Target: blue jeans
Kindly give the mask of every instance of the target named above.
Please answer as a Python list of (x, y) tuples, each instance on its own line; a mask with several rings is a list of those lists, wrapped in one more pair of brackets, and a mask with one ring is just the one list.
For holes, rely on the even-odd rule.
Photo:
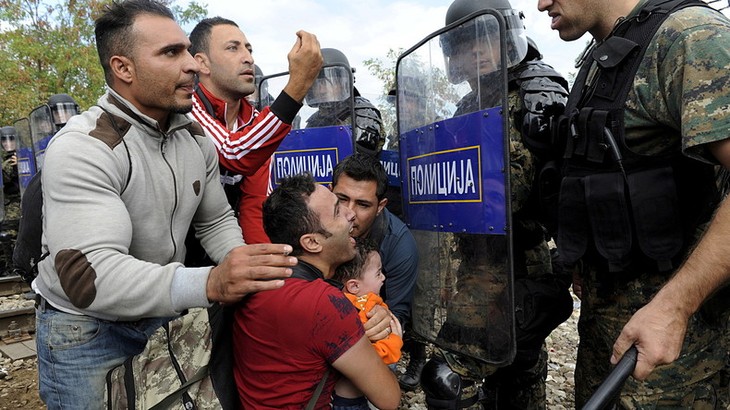
[(105, 378), (109, 371), (124, 362), (126, 358), (142, 352), (150, 335), (158, 328), (173, 318), (157, 318), (145, 319), (133, 322), (116, 322), (59, 312), (43, 302), (36, 308), (36, 338), (39, 375), (39, 394), (49, 410), (62, 409), (96, 409), (103, 408), (106, 394)]
[(370, 410), (369, 404), (367, 399), (363, 396), (356, 398), (344, 398), (335, 394), (333, 395), (332, 408), (334, 410)]

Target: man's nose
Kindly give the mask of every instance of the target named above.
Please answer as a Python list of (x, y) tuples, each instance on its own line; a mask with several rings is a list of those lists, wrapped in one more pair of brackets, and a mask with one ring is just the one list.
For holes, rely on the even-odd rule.
[(353, 206), (349, 206), (347, 207), (346, 208), (346, 216), (348, 221), (354, 221), (356, 215), (353, 209), (355, 207)]
[(198, 73), (200, 70), (200, 65), (198, 61), (189, 53), (184, 53), (188, 55), (185, 67), (185, 72), (189, 72), (191, 71), (194, 73)]
[(538, 0), (538, 4), (537, 7), (540, 12), (547, 10), (547, 7), (553, 2), (550, 0)]
[(253, 66), (254, 62), (254, 59), (252, 54), (248, 49), (244, 48), (243, 50), (244, 50), (241, 57), (243, 63), (249, 64)]

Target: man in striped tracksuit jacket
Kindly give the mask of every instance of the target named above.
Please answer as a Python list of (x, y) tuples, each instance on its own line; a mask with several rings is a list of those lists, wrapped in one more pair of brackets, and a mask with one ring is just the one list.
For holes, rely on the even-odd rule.
[(203, 19), (193, 30), (190, 35), (192, 46), (190, 51), (201, 66), (191, 115), (203, 128), (218, 149), (221, 172), (221, 179), (231, 204), (236, 211), (246, 244), (270, 242), (263, 229), (261, 205), (270, 191), (270, 164), (272, 155), (291, 128), (291, 124), (302, 105), (303, 99), (320, 70), (322, 59), (319, 44), (315, 36), (303, 31), (298, 31), (296, 43), (288, 55), (290, 71), (289, 82), (273, 103), (259, 112), (244, 98), (255, 91), (254, 64), (251, 45), (235, 22), (219, 17)]

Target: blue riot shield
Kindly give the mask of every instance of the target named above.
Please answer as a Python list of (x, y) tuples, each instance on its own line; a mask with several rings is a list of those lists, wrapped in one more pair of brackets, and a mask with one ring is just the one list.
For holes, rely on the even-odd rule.
[[(324, 67), (312, 88), (305, 98), (304, 103), (293, 123), (291, 132), (285, 138), (272, 156), (272, 186), (276, 187), (282, 178), (305, 172), (310, 172), (318, 183), (327, 184), (332, 182), (333, 169), (339, 161), (353, 152), (353, 113), (354, 101), (351, 69), (342, 66), (334, 65)], [(289, 72), (263, 77), (259, 85), (259, 92), (266, 90), (274, 95), (278, 95), (288, 81)]]
[(500, 14), (492, 9), (473, 14), (430, 35), (399, 57), (396, 68), (396, 97), (399, 159), (403, 182), (404, 217), (416, 239), (419, 250), (419, 276), (414, 296), (413, 313), (413, 328), (416, 333), (443, 349), (498, 366), (510, 364), (515, 355), (515, 341), (510, 193), (508, 119), (503, 107), (507, 107), (507, 91), (506, 50), (504, 44), (505, 23)]
[(17, 148), (17, 160), (19, 183), (21, 198), (31, 179), (36, 174), (36, 168), (35, 157), (33, 149), (33, 143), (31, 135), (31, 127), (28, 117), (15, 121), (14, 125), (18, 133)]
[(50, 106), (44, 104), (32, 110), (29, 116), (33, 151), (35, 156), (36, 171), (40, 171), (42, 168), (44, 155), (48, 144), (57, 130), (53, 120), (53, 116)]

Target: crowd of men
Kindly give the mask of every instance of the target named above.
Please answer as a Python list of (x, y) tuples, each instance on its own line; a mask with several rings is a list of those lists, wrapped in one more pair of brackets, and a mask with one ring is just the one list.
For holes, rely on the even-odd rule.
[[(40, 397), (51, 410), (96, 408), (110, 396), (109, 373), (131, 359), (152, 352), (150, 336), (200, 309), (220, 309), (228, 320), (214, 327), (213, 354), (227, 348), (228, 367), (203, 369), (220, 407), (369, 409), (399, 407), (403, 390), (423, 389), (429, 408), (462, 408), (478, 403), (489, 409), (545, 409), (548, 355), (544, 339), (573, 312), (572, 292), (581, 299), (575, 390), (576, 408), (584, 405), (631, 345), (638, 350), (636, 369), (610, 405), (625, 409), (674, 408), (721, 409), (730, 407), (730, 307), (724, 286), (730, 277), (726, 237), (730, 218), (716, 175), (729, 164), (730, 20), (700, 0), (538, 0), (563, 40), (572, 41), (587, 33), (594, 37), (572, 86), (546, 62), (535, 41), (526, 37), (523, 14), (506, 0), (453, 0), (439, 42), (449, 83), (467, 86), (448, 119), (423, 105), (426, 87), (402, 68), (394, 86), (401, 133), (444, 120), (455, 145), (477, 132), (460, 121), (506, 103), (504, 180), (485, 188), (503, 195), (492, 207), (505, 209), (505, 234), (484, 233), (482, 228), (432, 232), (413, 228), (412, 209), (391, 187), (380, 157), (386, 137), (379, 110), (359, 94), (344, 52), (321, 47), (315, 34), (300, 30), (290, 51), (288, 79), (278, 96), (252, 100), (260, 84), (251, 41), (235, 22), (223, 17), (205, 18), (186, 36), (165, 4), (155, 0), (120, 0), (107, 5), (95, 23), (96, 45), (108, 88), (95, 105), (82, 112), (69, 95), (52, 96), (38, 119), (50, 127), (38, 138), (33, 163), (42, 186), (42, 243), (33, 259)], [(300, 122), (305, 103), (318, 111), (302, 123), (309, 129), (348, 125), (352, 154), (340, 159), (325, 184), (308, 173), (273, 178), (272, 157)], [(12, 258), (21, 198), (31, 179), (17, 165), (26, 158), (16, 126), (2, 127), (4, 216), (0, 238), (6, 274), (21, 268)], [(379, 302), (357, 315), (365, 301), (336, 279), (340, 269), (372, 270)], [(377, 353), (377, 345), (393, 338), (404, 341), (405, 374)], [(362, 248), (378, 252), (377, 267), (355, 259)], [(194, 402), (195, 395), (182, 377), (180, 398)], [(461, 397), (468, 384), (478, 385), (474, 397)], [(436, 306), (444, 306), (443, 318), (434, 320)], [(435, 282), (452, 284), (429, 291)], [(410, 141), (400, 138), (401, 151)]]

